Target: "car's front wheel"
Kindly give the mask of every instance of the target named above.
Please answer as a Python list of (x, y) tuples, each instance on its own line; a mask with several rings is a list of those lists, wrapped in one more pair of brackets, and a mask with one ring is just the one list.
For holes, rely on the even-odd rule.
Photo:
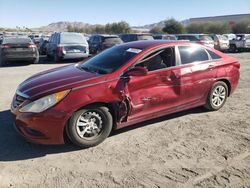
[(209, 110), (214, 111), (219, 110), (225, 104), (228, 94), (228, 87), (226, 83), (222, 81), (217, 81), (213, 86), (208, 95), (207, 100), (205, 107)]
[(66, 128), (66, 132), (69, 138), (73, 143), (74, 144), (83, 148), (86, 148), (98, 145), (100, 143), (106, 139), (109, 135), (112, 129), (113, 123), (112, 116), (108, 108), (101, 106), (97, 106), (93, 107), (88, 107), (84, 109), (78, 111), (74, 113), (72, 117), (70, 119), (68, 124)]

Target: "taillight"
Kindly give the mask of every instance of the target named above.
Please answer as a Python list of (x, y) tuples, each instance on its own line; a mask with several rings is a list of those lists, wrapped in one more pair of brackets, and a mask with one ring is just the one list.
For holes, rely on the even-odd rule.
[(56, 50), (58, 53), (66, 54), (66, 52), (63, 46), (58, 46)]
[(7, 44), (5, 44), (1, 46), (1, 48), (6, 49), (12, 48), (11, 47), (11, 46)]
[(199, 41), (196, 43), (204, 45), (205, 43), (203, 41)]
[(29, 43), (28, 48), (36, 48), (36, 45), (34, 44), (30, 44)]
[(239, 69), (240, 69), (240, 63), (238, 62), (236, 62), (232, 65), (235, 67)]
[(64, 47), (62, 46), (58, 46), (57, 49), (58, 52), (63, 52), (64, 51)]

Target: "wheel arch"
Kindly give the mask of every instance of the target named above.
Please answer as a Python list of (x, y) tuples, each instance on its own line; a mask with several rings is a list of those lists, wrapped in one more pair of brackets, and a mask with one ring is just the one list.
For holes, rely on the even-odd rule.
[(225, 83), (226, 83), (226, 84), (228, 88), (228, 98), (230, 96), (231, 92), (231, 84), (229, 80), (224, 78), (225, 79), (220, 79), (216, 81), (221, 81)]
[(74, 113), (80, 110), (91, 106), (92, 107), (98, 107), (103, 106), (108, 108), (111, 114), (113, 121), (113, 128), (111, 129), (115, 130), (117, 126), (117, 114), (116, 105), (115, 101), (114, 103), (96, 102), (93, 102), (95, 103), (91, 103), (83, 106), (77, 109), (71, 114), (66, 123), (64, 127), (63, 134), (63, 138), (65, 143), (66, 143), (68, 139), (69, 141), (69, 135), (67, 133), (67, 127), (70, 119)]

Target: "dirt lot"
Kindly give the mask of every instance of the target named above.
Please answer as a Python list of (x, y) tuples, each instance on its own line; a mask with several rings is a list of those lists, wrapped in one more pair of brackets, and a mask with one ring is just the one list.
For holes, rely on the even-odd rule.
[(18, 84), (31, 75), (43, 70), (64, 65), (49, 63), (43, 61), (37, 65), (12, 66), (0, 69), (0, 187), (49, 187), (53, 188), (58, 187), (171, 187), (250, 187), (250, 53), (230, 54), (241, 61), (241, 77), (239, 87), (233, 96), (229, 98), (225, 106), (219, 112), (207, 112), (201, 108), (197, 108), (139, 124), (113, 133), (105, 142), (94, 148), (80, 150), (69, 144), (61, 146), (41, 146), (28, 143), (13, 130), (9, 108), (12, 97)]

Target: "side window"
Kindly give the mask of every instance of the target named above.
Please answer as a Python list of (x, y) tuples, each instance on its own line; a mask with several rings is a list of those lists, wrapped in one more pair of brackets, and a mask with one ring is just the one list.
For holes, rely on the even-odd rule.
[(207, 53), (203, 48), (196, 46), (179, 46), (178, 48), (179, 50), (181, 62), (183, 64), (187, 64), (199, 61), (205, 61), (209, 60), (208, 54)]
[(94, 38), (93, 36), (89, 38), (89, 43), (92, 43)]
[(222, 57), (215, 53), (209, 50), (206, 51), (210, 54), (210, 55), (212, 59), (221, 59)]
[(136, 66), (140, 66), (144, 67), (148, 69), (148, 71), (152, 71), (166, 68), (171, 67), (176, 65), (175, 60), (175, 54), (174, 47), (168, 47), (170, 48), (163, 49), (152, 53), (148, 55), (139, 62)]
[(98, 36), (95, 36), (93, 40), (94, 43), (98, 43), (99, 41), (99, 40)]

